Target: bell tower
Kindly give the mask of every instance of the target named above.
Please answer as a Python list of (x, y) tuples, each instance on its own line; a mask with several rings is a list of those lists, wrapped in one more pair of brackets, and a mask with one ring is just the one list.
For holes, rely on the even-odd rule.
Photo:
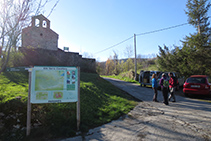
[(31, 26), (28, 27), (23, 29), (22, 32), (22, 47), (30, 47), (28, 46), (35, 48), (39, 48), (51, 50), (58, 50), (58, 34), (52, 30), (50, 28), (50, 21), (45, 17), (41, 14), (42, 15), (34, 16), (33, 15), (31, 22)]

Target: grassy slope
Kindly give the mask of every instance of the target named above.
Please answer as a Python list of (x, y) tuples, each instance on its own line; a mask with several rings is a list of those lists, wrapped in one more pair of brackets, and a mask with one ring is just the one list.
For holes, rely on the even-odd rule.
[(4, 103), (13, 99), (17, 97), (22, 97), (22, 100), (26, 101), (28, 94), (28, 74), (23, 72), (22, 73), (18, 73), (17, 72), (13, 73), (5, 73), (1, 75), (0, 76), (0, 103)]
[[(105, 77), (118, 79), (121, 80), (128, 82), (130, 82), (135, 83), (140, 85), (140, 83), (139, 82), (134, 80), (127, 77), (122, 77), (122, 75), (120, 74), (118, 75), (111, 75), (109, 76), (101, 75), (101, 77)], [(146, 87), (151, 87), (151, 85), (146, 85)], [(126, 73), (127, 73), (127, 72), (126, 71)]]
[(121, 80), (128, 82), (136, 83), (139, 84), (139, 82), (131, 79), (127, 77), (122, 77), (122, 75), (109, 75), (111, 76), (102, 75), (100, 76), (103, 77), (113, 78)]
[[(136, 101), (133, 97), (122, 91), (100, 77), (96, 74), (86, 73), (81, 73), (80, 87), (81, 101), (81, 130), (86, 131), (91, 128), (98, 126), (111, 121), (111, 120), (116, 119), (122, 115), (127, 113), (137, 105)], [(32, 114), (35, 122), (36, 118), (42, 122), (47, 122), (43, 123), (51, 129), (47, 132), (51, 132), (51, 136), (69, 136), (70, 134), (69, 132), (64, 135), (64, 131), (70, 128), (64, 128), (64, 130), (60, 129), (62, 131), (58, 133), (58, 130), (53, 130), (54, 128), (57, 129), (62, 126), (62, 127), (71, 123), (71, 125), (76, 126), (76, 122), (73, 118), (73, 121), (66, 121), (68, 117), (75, 118), (75, 103), (65, 103), (63, 104), (45, 104), (33, 105), (33, 109)], [(23, 73), (11, 72), (13, 73), (8, 73), (0, 75), (0, 104), (4, 104), (14, 99), (18, 96), (22, 97), (21, 102), (26, 103), (28, 92), (28, 77), (27, 73)], [(75, 127), (69, 127), (73, 130), (75, 130)], [(44, 117), (45, 113), (48, 116)], [(52, 123), (55, 122), (54, 126)]]
[(115, 87), (108, 82), (98, 76), (98, 75), (94, 74), (90, 74), (82, 73), (81, 76), (81, 94), (82, 92), (81, 99), (81, 104), (83, 113), (82, 114), (82, 121), (88, 121), (85, 123), (90, 125), (88, 126), (94, 126), (92, 127), (99, 125), (103, 123), (109, 122), (113, 119), (117, 118), (123, 114), (125, 114), (131, 110), (137, 103), (132, 100), (135, 100), (131, 96)]

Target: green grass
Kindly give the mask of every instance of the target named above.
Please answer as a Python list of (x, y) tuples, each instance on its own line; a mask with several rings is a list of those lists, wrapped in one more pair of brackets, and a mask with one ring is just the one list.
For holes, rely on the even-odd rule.
[(22, 100), (26, 100), (28, 96), (28, 77), (27, 73), (21, 72), (23, 73), (19, 73), (15, 72), (13, 73), (5, 73), (2, 75), (0, 75), (0, 103), (4, 103), (9, 101), (18, 97), (22, 97)]
[[(4, 113), (4, 116), (0, 115), (0, 118), (5, 120), (1, 121), (0, 122), (1, 125), (5, 125), (0, 129), (0, 140), (24, 140), (36, 139), (43, 140), (47, 138), (62, 138), (67, 137), (74, 136), (76, 132), (76, 103), (63, 103), (57, 104), (53, 103), (49, 104), (32, 104), (32, 126), (38, 125), (37, 128), (32, 128), (30, 137), (25, 138), (26, 114), (27, 108), (26, 106), (28, 94), (28, 74), (25, 72), (8, 72), (0, 75), (0, 113)], [(106, 81), (100, 77), (96, 74), (88, 73), (81, 73), (80, 86), (81, 112), (81, 122), (80, 131), (85, 132), (92, 128), (96, 127), (114, 120), (127, 113), (137, 105), (137, 100), (132, 97), (125, 92), (115, 87), (110, 83)], [(21, 125), (21, 130), (14, 130), (13, 125)]]
[(148, 65), (150, 66), (145, 69), (146, 70), (158, 70), (157, 65), (155, 64), (151, 65)]
[(132, 79), (128, 77), (122, 76), (122, 74), (118, 74), (120, 75), (111, 75), (107, 76), (105, 75), (101, 75), (101, 77), (113, 78), (121, 80), (128, 82), (139, 84), (139, 82)]
[(96, 74), (88, 74), (82, 73), (81, 76), (81, 94), (82, 92), (81, 101), (82, 107), (86, 107), (86, 109), (84, 109), (84, 116), (82, 116), (82, 121), (89, 120), (91, 121), (85, 123), (89, 125), (88, 126), (94, 127), (99, 125), (103, 123), (109, 122), (113, 119), (115, 119), (122, 115), (127, 113), (137, 104), (134, 100), (134, 98), (123, 91), (115, 87), (108, 82), (103, 79)]

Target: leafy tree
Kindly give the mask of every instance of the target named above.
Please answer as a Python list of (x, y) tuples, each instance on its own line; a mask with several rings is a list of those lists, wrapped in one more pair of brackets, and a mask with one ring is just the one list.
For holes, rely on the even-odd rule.
[(188, 16), (188, 20), (189, 24), (190, 24), (197, 28), (197, 33), (191, 34), (190, 35), (185, 37), (186, 38), (182, 41), (183, 45), (182, 48), (176, 47), (172, 50), (169, 50), (165, 45), (163, 50), (160, 46), (159, 48), (158, 63), (160, 70), (167, 71), (177, 71), (187, 77), (193, 74), (204, 74), (211, 75), (210, 66), (211, 68), (211, 46), (209, 38), (210, 36), (211, 30), (209, 26), (210, 24), (208, 20), (210, 18), (206, 15), (211, 5), (207, 0), (188, 0), (186, 5), (187, 9), (186, 13)]
[(164, 71), (177, 71), (177, 60), (178, 62), (176, 55), (175, 56), (176, 52), (175, 50), (169, 50), (169, 48), (168, 47), (164, 45), (164, 49), (161, 49), (163, 48), (159, 46), (159, 50), (160, 52), (158, 56), (157, 55), (158, 59), (157, 61), (159, 70)]
[(137, 57), (137, 68), (138, 72), (137, 70), (138, 74), (143, 67), (143, 63), (142, 65), (143, 60), (144, 59), (142, 59), (140, 54), (138, 54)]
[(187, 9), (186, 13), (188, 16), (188, 20), (189, 24), (190, 24), (197, 28), (198, 29), (198, 33), (200, 34), (205, 32), (206, 34), (209, 29), (210, 31), (209, 27), (210, 23), (208, 21), (209, 17), (208, 17), (207, 13), (211, 5), (210, 3), (206, 4), (209, 1), (207, 0), (188, 0), (187, 4), (186, 5)]
[(122, 64), (123, 66), (123, 71), (125, 72), (131, 70), (131, 69), (134, 70), (134, 63), (132, 59), (130, 58), (128, 58), (127, 61)]
[(96, 72), (99, 74), (103, 74), (103, 67), (100, 62), (96, 62)]
[(114, 62), (112, 58), (112, 56), (111, 56), (107, 59), (106, 64), (106, 75), (111, 75), (113, 73), (114, 69)]
[[(210, 75), (210, 71), (209, 69), (211, 66), (211, 60), (210, 62), (211, 56), (210, 57), (211, 49), (209, 37), (210, 37), (211, 28), (209, 27), (210, 23), (208, 20), (209, 18), (207, 14), (208, 11), (211, 5), (207, 0), (188, 0), (187, 5), (186, 4), (187, 8), (186, 14), (188, 15), (188, 20), (189, 24), (190, 24), (197, 28), (198, 32), (194, 34), (190, 34), (190, 36), (186, 36), (185, 40), (183, 42), (183, 47), (179, 53), (182, 54), (185, 62), (183, 66), (180, 68), (184, 68), (184, 74), (190, 75), (193, 74), (206, 74)], [(186, 55), (189, 54), (188, 56)]]
[(124, 72), (124, 61), (122, 59), (120, 63), (119, 61), (119, 68), (120, 72)]

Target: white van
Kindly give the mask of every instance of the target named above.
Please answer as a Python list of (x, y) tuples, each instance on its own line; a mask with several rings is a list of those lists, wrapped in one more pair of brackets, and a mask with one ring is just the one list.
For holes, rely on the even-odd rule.
[(144, 86), (145, 87), (147, 85), (152, 85), (152, 74), (155, 74), (153, 73), (157, 74), (157, 76), (162, 72), (158, 71), (144, 71), (142, 70), (139, 75), (139, 80), (140, 86)]

